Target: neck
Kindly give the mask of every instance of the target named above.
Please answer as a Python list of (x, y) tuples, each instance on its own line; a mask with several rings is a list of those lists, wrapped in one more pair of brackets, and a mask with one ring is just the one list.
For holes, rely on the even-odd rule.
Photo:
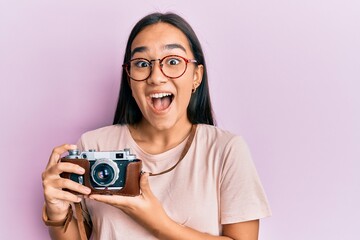
[(146, 152), (152, 154), (158, 154), (166, 151), (170, 149), (175, 147), (182, 142), (187, 138), (191, 130), (192, 124), (187, 120), (186, 122), (182, 123), (175, 124), (174, 126), (167, 128), (158, 128), (150, 124), (150, 123), (143, 119), (139, 124), (129, 126), (130, 131), (133, 138), (140, 147)]

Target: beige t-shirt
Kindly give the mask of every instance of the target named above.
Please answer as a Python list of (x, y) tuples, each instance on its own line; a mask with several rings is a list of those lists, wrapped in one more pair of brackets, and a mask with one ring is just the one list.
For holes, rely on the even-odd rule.
[[(213, 126), (199, 124), (193, 141), (187, 154), (177, 167), (172, 171), (163, 175), (155, 176), (149, 178), (150, 187), (171, 219), (179, 223), (203, 232), (215, 235), (221, 235), (221, 225), (226, 224), (252, 220), (270, 216), (270, 209), (247, 146), (242, 138)], [(84, 133), (79, 142), (79, 148), (83, 150), (94, 149), (98, 151), (123, 150), (128, 147), (137, 157), (143, 161), (143, 171), (156, 173), (168, 169), (177, 162), (186, 143), (186, 140), (174, 148), (160, 154), (152, 155), (143, 151), (132, 138), (127, 126), (113, 125)], [(86, 199), (86, 206), (93, 222), (93, 231), (91, 239), (108, 240), (116, 239), (133, 240), (157, 239), (120, 210), (109, 205)]]

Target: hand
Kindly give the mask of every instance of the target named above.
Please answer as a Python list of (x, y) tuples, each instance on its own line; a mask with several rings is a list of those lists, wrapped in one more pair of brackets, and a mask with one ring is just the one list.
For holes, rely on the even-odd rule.
[(148, 173), (143, 173), (140, 180), (141, 195), (133, 197), (122, 196), (116, 195), (97, 195), (99, 194), (90, 195), (89, 198), (97, 201), (109, 204), (115, 207), (121, 209), (125, 213), (147, 229), (154, 235), (157, 236), (162, 225), (172, 220), (167, 216), (161, 204), (152, 192), (149, 185), (148, 179), (149, 175)]
[(59, 162), (62, 154), (71, 149), (76, 149), (76, 145), (63, 144), (64, 145), (54, 148), (46, 168), (42, 175), (42, 183), (44, 192), (44, 196), (47, 209), (47, 213), (50, 220), (59, 220), (64, 219), (67, 213), (70, 202), (80, 202), (81, 198), (69, 192), (61, 190), (65, 188), (81, 193), (80, 194), (86, 195), (89, 194), (91, 190), (84, 186), (69, 179), (65, 179), (60, 177), (61, 172), (67, 172), (79, 174), (84, 174), (84, 169), (77, 165), (71, 163)]

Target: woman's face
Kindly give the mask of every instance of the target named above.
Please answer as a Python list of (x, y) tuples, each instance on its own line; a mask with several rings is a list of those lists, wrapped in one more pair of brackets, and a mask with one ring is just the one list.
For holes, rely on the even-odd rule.
[[(144, 81), (136, 81), (130, 80), (130, 86), (132, 90), (132, 94), (143, 115), (143, 123), (147, 123), (159, 130), (166, 130), (176, 126), (185, 126), (190, 123), (187, 117), (187, 109), (192, 93), (192, 89), (198, 87), (201, 83), (203, 72), (203, 66), (188, 62), (186, 72), (180, 77), (175, 79), (171, 79), (165, 76), (160, 69), (159, 62), (154, 60), (151, 75)], [(161, 59), (169, 55), (178, 55), (188, 59), (194, 59), (194, 57), (186, 37), (178, 28), (166, 23), (157, 23), (144, 28), (135, 38), (131, 47), (132, 55), (131, 59), (140, 58), (144, 58), (150, 60)]]

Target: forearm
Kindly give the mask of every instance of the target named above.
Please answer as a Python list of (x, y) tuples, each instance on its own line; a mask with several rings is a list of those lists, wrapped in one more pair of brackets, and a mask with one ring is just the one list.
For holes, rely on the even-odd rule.
[(49, 233), (52, 240), (69, 240), (80, 239), (80, 236), (78, 228), (76, 219), (73, 217), (70, 222), (67, 229), (66, 228), (66, 232), (64, 231), (64, 227), (49, 227)]
[(195, 240), (232, 240), (232, 238), (224, 236), (216, 236), (201, 232), (198, 231), (189, 227), (182, 225), (179, 224), (171, 220), (170, 220), (165, 224), (164, 224), (162, 228), (155, 231), (153, 233), (156, 237), (162, 240), (186, 240), (190, 239)]
[(56, 209), (50, 209), (45, 205), (43, 209), (43, 219), (45, 223), (49, 228), (49, 232), (51, 239), (55, 240), (59, 239), (63, 240), (70, 239), (80, 239), (79, 236), (80, 236), (78, 228), (77, 221), (73, 216), (72, 208), (70, 205), (67, 211), (60, 210)]
[(160, 226), (156, 229), (152, 229), (153, 235), (162, 240), (185, 240), (190, 239), (195, 240), (199, 239), (200, 240), (258, 240), (259, 226), (259, 220), (254, 220), (222, 225), (222, 236), (216, 236), (201, 232), (186, 226), (178, 224), (169, 218), (166, 220), (161, 222)]

